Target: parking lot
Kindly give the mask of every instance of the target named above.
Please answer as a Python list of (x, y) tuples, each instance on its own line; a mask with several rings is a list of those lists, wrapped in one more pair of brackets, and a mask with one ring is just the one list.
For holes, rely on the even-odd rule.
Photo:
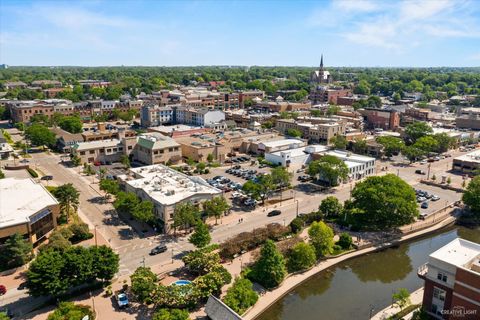
[[(420, 190), (428, 193), (428, 198), (424, 196), (421, 200), (417, 195), (417, 204), (418, 204), (421, 217), (425, 218), (435, 212), (461, 199), (461, 194), (454, 191), (433, 186), (422, 184), (417, 184), (413, 186), (416, 190)], [(422, 203), (428, 203), (428, 208), (421, 208)], [(438, 197), (440, 199), (435, 200), (434, 196)]]

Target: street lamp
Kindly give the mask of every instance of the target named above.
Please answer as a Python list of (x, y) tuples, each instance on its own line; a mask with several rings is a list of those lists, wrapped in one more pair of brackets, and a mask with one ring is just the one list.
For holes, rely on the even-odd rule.
[(298, 200), (294, 200), (296, 203), (296, 217), (300, 216), (299, 215), (299, 201)]
[(94, 225), (94, 232), (95, 242), (95, 246), (96, 246), (98, 245), (97, 240), (97, 225)]
[(174, 262), (174, 250), (172, 247), (172, 257), (171, 255), (172, 259), (172, 265)]

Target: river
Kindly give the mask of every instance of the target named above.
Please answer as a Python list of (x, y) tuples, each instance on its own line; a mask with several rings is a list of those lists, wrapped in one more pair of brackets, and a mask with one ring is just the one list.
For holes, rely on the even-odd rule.
[(402, 244), (397, 248), (392, 248), (345, 261), (321, 272), (306, 281), (274, 304), (259, 316), (256, 320), (329, 320), (368, 319), (372, 306), (375, 313), (383, 309), (391, 303), (392, 292), (399, 288), (406, 288), (411, 292), (421, 287), (424, 283), (417, 275), (417, 268), (428, 260), (428, 255), (457, 237), (480, 243), (480, 228), (472, 229), (455, 226), (437, 233)]

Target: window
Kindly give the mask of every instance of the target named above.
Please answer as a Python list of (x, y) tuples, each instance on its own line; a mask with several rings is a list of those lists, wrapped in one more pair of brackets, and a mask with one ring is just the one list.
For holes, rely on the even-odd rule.
[(85, 155), (85, 151), (81, 151), (80, 154), (81, 155)]
[(434, 287), (433, 292), (433, 297), (440, 300), (441, 301), (445, 301), (445, 299), (446, 291), (441, 289), (437, 287)]
[(444, 282), (447, 282), (447, 278), (448, 278), (446, 274), (440, 273), (437, 274), (437, 279)]
[(89, 153), (90, 154), (94, 154), (96, 152), (94, 150), (90, 150)]

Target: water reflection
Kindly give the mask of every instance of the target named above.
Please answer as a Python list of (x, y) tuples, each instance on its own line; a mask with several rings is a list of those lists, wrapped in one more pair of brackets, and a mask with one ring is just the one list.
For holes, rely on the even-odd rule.
[(480, 243), (480, 228), (470, 229), (459, 227), (453, 227), (437, 234), (431, 235), (400, 246), (394, 249), (390, 249), (346, 261), (326, 270), (307, 280), (260, 315), (256, 320), (332, 320), (355, 319), (367, 319), (370, 311), (370, 305), (374, 305), (376, 310), (381, 310), (391, 303), (391, 297), (392, 291), (403, 287), (412, 292), (422, 286), (423, 282), (416, 274), (417, 267), (426, 262), (429, 254), (459, 236), (468, 240)]
[(373, 253), (368, 255), (362, 256), (357, 259), (351, 261), (348, 265), (362, 282), (379, 281), (383, 283), (390, 283), (405, 278), (412, 270), (411, 260), (407, 253), (408, 249), (408, 246), (401, 246), (396, 249), (388, 249), (378, 253)]

